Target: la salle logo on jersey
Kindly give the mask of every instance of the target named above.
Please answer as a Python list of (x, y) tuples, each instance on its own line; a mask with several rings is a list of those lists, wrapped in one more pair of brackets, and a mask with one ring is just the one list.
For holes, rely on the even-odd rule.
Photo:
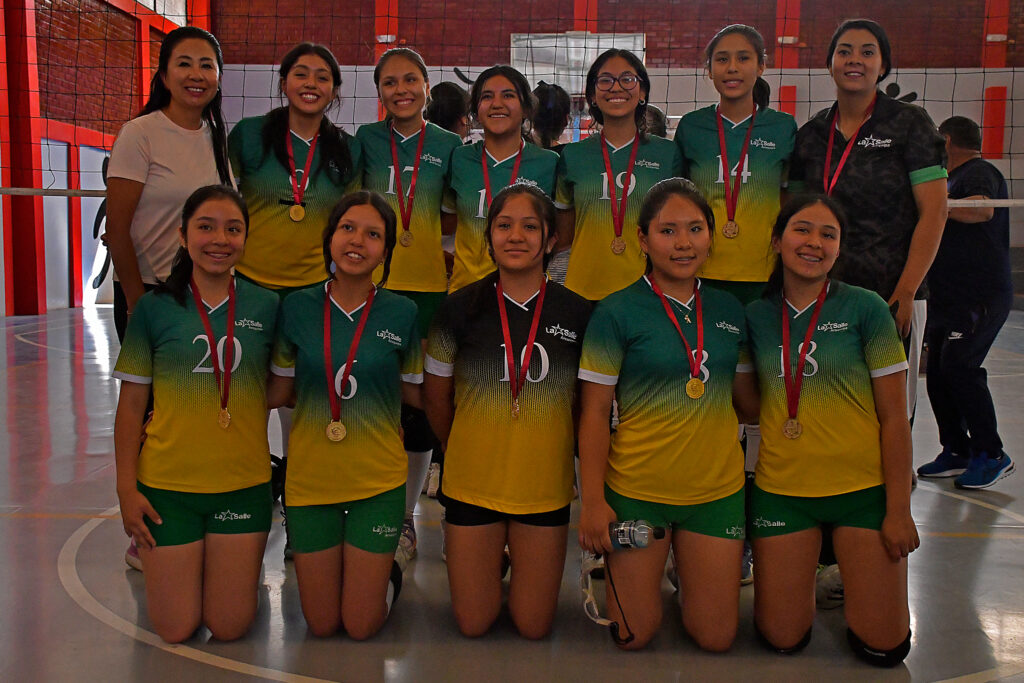
[(750, 146), (766, 150), (772, 150), (776, 149), (776, 143), (772, 141), (766, 140), (762, 138), (756, 138), (751, 141)]
[(377, 332), (378, 337), (397, 346), (402, 346), (402, 338), (399, 336), (391, 332), (390, 330), (384, 329)]
[(557, 324), (545, 328), (545, 332), (563, 341), (574, 342), (577, 340), (577, 333), (562, 327), (556, 323)]
[(263, 331), (263, 326), (262, 322), (253, 320), (246, 318), (236, 320), (235, 326), (238, 327), (250, 329), (254, 331)]
[(890, 148), (892, 145), (892, 138), (882, 139), (876, 138), (872, 135), (869, 135), (861, 140), (856, 144), (865, 148)]
[(716, 324), (716, 328), (721, 329), (727, 332), (734, 334), (740, 334), (739, 328), (725, 321), (720, 321)]
[(642, 159), (635, 160), (635, 167), (652, 169), (655, 170), (660, 170), (661, 167), (659, 162)]
[(438, 167), (441, 167), (443, 163), (441, 159), (426, 152), (424, 152), (421, 157), (422, 161), (429, 163)]
[(845, 322), (827, 321), (829, 322), (822, 323), (817, 326), (817, 331), (826, 332), (839, 332), (846, 331), (849, 327), (849, 323)]

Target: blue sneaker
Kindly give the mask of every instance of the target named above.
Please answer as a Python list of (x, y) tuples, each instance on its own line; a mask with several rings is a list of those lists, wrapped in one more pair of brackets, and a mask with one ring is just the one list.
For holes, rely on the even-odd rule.
[(967, 489), (980, 489), (990, 487), (1000, 480), (1012, 474), (1014, 470), (1014, 464), (1008, 455), (1004, 452), (997, 458), (991, 458), (983, 451), (973, 456), (965, 473), (956, 478), (955, 483), (956, 488)]
[(921, 466), (917, 470), (918, 475), (924, 477), (933, 477), (937, 478), (958, 476), (967, 471), (969, 462), (969, 457), (957, 454), (943, 448), (942, 452), (933, 461)]

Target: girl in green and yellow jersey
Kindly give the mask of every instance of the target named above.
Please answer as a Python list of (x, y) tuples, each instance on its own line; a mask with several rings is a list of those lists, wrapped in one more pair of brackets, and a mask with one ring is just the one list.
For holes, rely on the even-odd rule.
[(488, 210), (492, 198), (506, 186), (518, 183), (536, 186), (550, 197), (554, 192), (558, 155), (525, 141), (523, 127), (528, 127), (537, 106), (525, 77), (509, 65), (497, 65), (486, 70), (479, 75), (471, 91), (471, 111), (483, 128), (485, 140), (458, 148), (453, 152), (449, 174), (450, 201), (442, 208), (457, 215), (454, 261), (450, 290), (455, 291), (493, 272), (495, 268), (485, 236)]
[(565, 557), (573, 474), (573, 414), (580, 349), (590, 310), (589, 303), (558, 284), (545, 280), (544, 272), (555, 242), (555, 209), (550, 199), (537, 187), (518, 183), (499, 192), (491, 204), (483, 237), (499, 271), (461, 289), (446, 300), (432, 324), (425, 362), (425, 402), (432, 426), (447, 447), (441, 498), (446, 510), (447, 563), (454, 613), (460, 629), (467, 636), (483, 635), (495, 621), (502, 605), (502, 564), (506, 544), (511, 556), (510, 615), (522, 636), (539, 639), (549, 632), (556, 610)]
[[(129, 324), (113, 375), (122, 381), (115, 423), (115, 447), (118, 497), (125, 531), (135, 539), (145, 571), (147, 609), (157, 634), (170, 643), (187, 639), (204, 623), (218, 640), (241, 638), (255, 618), (260, 569), (271, 520), (270, 467), (266, 425), (267, 369), (277, 317), (277, 298), (270, 292), (232, 275), (231, 270), (244, 251), (248, 217), (243, 199), (227, 186), (207, 186), (196, 191), (186, 200), (181, 217), (181, 247), (166, 282), (140, 298)], [(144, 414), (152, 390), (154, 410), (140, 453)]]
[[(294, 394), (295, 416), (290, 436), (293, 448), (286, 481), (290, 532), (303, 614), (313, 635), (330, 636), (341, 626), (354, 639), (368, 638), (380, 629), (401, 586), (401, 573), (394, 558), (403, 517), (407, 466), (400, 435), (399, 411), (402, 401), (419, 406), (419, 385), (422, 381), (422, 355), (414, 303), (380, 287), (387, 276), (396, 239), (396, 217), (382, 196), (362, 190), (345, 196), (332, 211), (323, 237), (323, 257), (330, 279), (323, 285), (298, 291), (285, 298), (272, 361), (271, 406), (289, 403)], [(373, 272), (379, 268), (383, 279), (374, 285)]]
[(794, 197), (782, 210), (773, 229), (772, 246), (781, 258), (764, 297), (747, 306), (747, 318), (761, 396), (760, 420), (762, 437), (750, 510), (756, 572), (755, 621), (762, 638), (776, 651), (793, 652), (807, 645), (815, 612), (814, 585), (823, 524), (830, 527), (844, 585), (848, 639), (858, 657), (880, 666), (894, 666), (904, 659), (910, 647), (906, 557), (920, 544), (910, 511), (911, 439), (903, 390), (907, 363), (899, 334), (885, 301), (873, 292), (828, 278), (843, 238), (844, 218), (836, 202), (822, 195)]
[[(733, 296), (703, 283), (695, 275), (708, 256), (716, 223), (711, 209), (693, 183), (676, 177), (657, 184), (647, 193), (638, 218), (638, 243), (648, 259), (647, 274), (598, 303), (584, 341), (579, 377), (583, 380), (579, 437), (582, 504), (579, 535), (582, 548), (606, 555), (607, 601), (617, 643), (625, 649), (643, 648), (654, 636), (662, 621), (661, 580), (670, 546), (677, 559), (683, 626), (700, 647), (717, 652), (730, 648), (738, 623), (740, 563), (744, 533), (743, 457), (739, 446), (737, 412), (746, 419), (756, 412), (756, 392), (752, 375), (738, 373), (749, 363), (743, 308)], [(670, 532), (643, 549), (611, 550), (609, 523), (642, 519)], [(609, 434), (609, 417), (613, 399), (618, 401), (620, 422), (614, 434)]]
[(561, 211), (559, 218), (559, 248), (571, 248), (565, 284), (570, 289), (593, 302), (636, 281), (644, 272), (644, 258), (634, 230), (642, 199), (650, 187), (661, 180), (681, 175), (680, 154), (671, 141), (646, 134), (645, 109), (651, 86), (644, 64), (628, 50), (610, 49), (600, 54), (588, 71), (585, 90), (591, 117), (601, 126), (600, 133), (564, 147), (558, 169), (556, 205)]
[[(419, 54), (409, 48), (395, 48), (384, 53), (374, 69), (374, 80), (380, 100), (387, 114), (384, 121), (361, 126), (357, 133), (365, 154), (364, 187), (382, 195), (399, 217), (398, 240), (388, 281), (388, 288), (412, 300), (417, 306), (420, 338), (425, 338), (433, 315), (444, 298), (448, 285), (442, 242), (441, 205), (452, 151), (463, 143), (460, 137), (424, 120), (423, 111), (429, 86), (426, 66)], [(422, 410), (404, 404), (402, 417), (409, 468), (405, 518), (400, 549), (403, 565), (416, 555), (416, 539), (413, 512), (427, 474), (436, 441)]]

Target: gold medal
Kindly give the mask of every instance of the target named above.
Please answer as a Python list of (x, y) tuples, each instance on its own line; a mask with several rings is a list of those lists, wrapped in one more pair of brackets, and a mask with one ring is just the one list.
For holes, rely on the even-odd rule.
[(399, 243), (404, 247), (408, 247), (412, 245), (414, 239), (413, 235), (410, 230), (404, 230), (401, 235), (399, 239)]
[(305, 211), (304, 207), (300, 204), (293, 204), (289, 209), (288, 214), (290, 219), (294, 222), (298, 222), (302, 221), (305, 215)]
[(737, 223), (733, 220), (729, 220), (724, 224), (722, 231), (723, 236), (726, 238), (732, 239), (738, 236), (739, 228)]
[(520, 408), (518, 398), (513, 400), (512, 411), (512, 418), (518, 418), (520, 413)]
[(625, 250), (626, 246), (624, 239), (620, 236), (616, 236), (611, 243), (611, 250), (614, 254), (618, 255), (622, 254)]
[(328, 439), (333, 442), (340, 442), (346, 437), (347, 431), (344, 425), (339, 420), (333, 420), (327, 425), (326, 434)]
[(796, 418), (788, 418), (783, 426), (783, 433), (786, 438), (792, 439), (796, 439), (800, 437), (802, 433), (802, 426)]
[(705, 391), (705, 384), (700, 378), (693, 377), (687, 381), (685, 388), (688, 396), (693, 399), (698, 399), (704, 395)]
[(231, 416), (226, 408), (221, 408), (218, 415), (218, 423), (221, 427), (225, 429), (229, 427), (231, 420)]

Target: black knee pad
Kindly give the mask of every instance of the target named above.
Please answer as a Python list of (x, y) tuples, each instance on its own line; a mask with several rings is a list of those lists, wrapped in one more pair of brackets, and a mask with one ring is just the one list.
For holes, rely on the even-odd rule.
[(436, 441), (424, 411), (405, 404), (401, 408), (401, 425), (404, 432), (404, 449), (412, 452), (424, 452), (432, 449)]
[(901, 664), (909, 652), (911, 644), (911, 633), (909, 629), (905, 640), (898, 646), (890, 650), (880, 650), (870, 647), (848, 627), (847, 632), (847, 639), (856, 656), (863, 661), (878, 667), (891, 668)]
[(809, 629), (797, 644), (787, 648), (782, 648), (778, 647), (769, 640), (755, 623), (755, 628), (758, 638), (763, 645), (777, 654), (788, 655), (793, 655), (803, 650), (810, 643), (812, 632), (812, 628)]

